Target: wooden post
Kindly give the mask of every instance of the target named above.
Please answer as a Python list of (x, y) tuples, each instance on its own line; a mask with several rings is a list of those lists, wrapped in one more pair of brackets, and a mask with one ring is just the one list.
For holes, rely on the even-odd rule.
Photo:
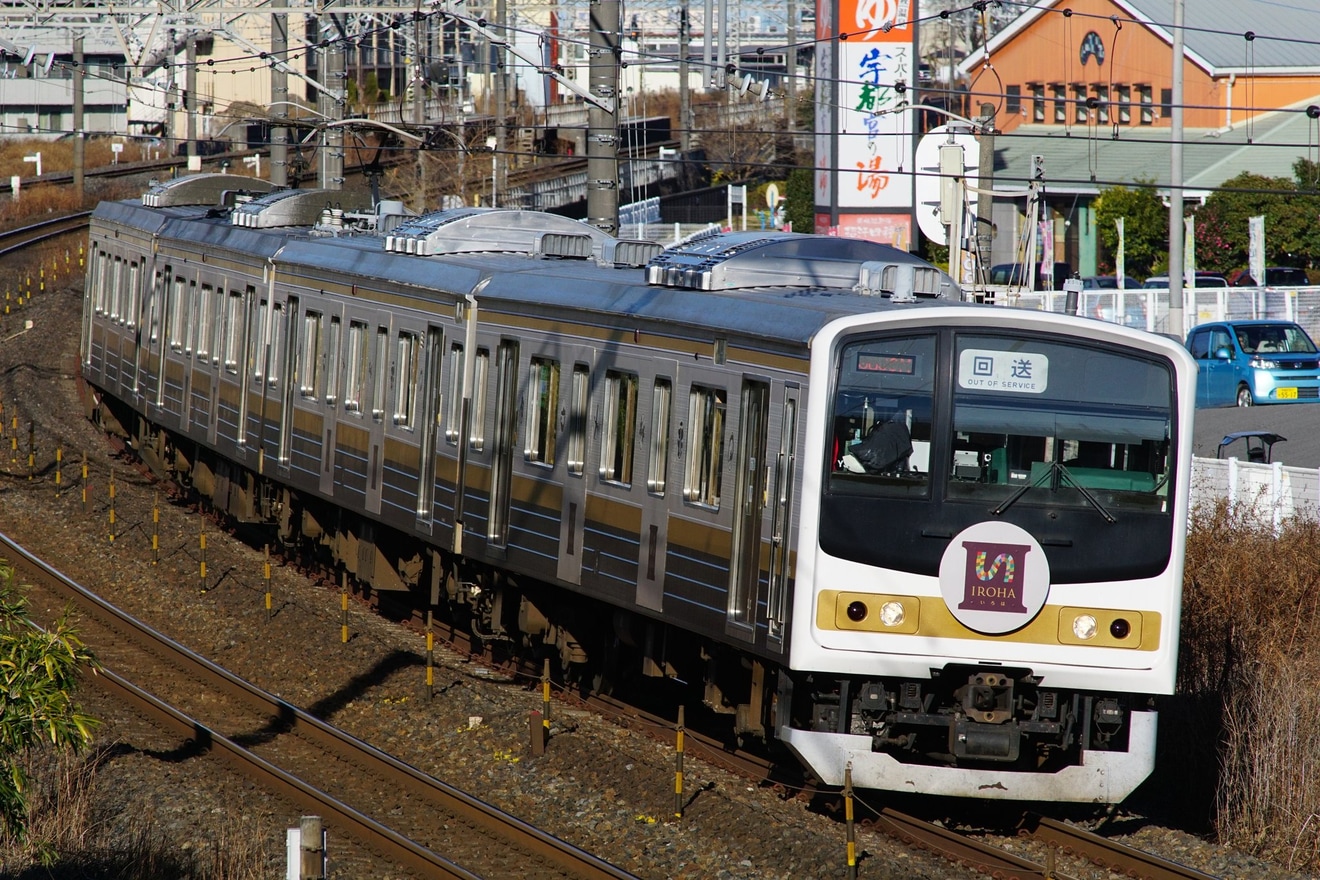
[(28, 481), (33, 480), (35, 472), (35, 422), (30, 419), (29, 426), (28, 463)]
[(531, 747), (531, 753), (533, 757), (543, 756), (545, 749), (545, 729), (542, 722), (542, 716), (539, 711), (533, 710), (529, 713), (529, 732)]
[(845, 801), (845, 809), (847, 856), (847, 877), (851, 880), (856, 880), (857, 876), (856, 843), (854, 817), (853, 793), (851, 777), (851, 761), (845, 767), (845, 779), (843, 793)]
[(434, 699), (434, 643), (433, 620), (434, 610), (432, 606), (428, 606), (427, 612), (426, 635), (426, 691), (428, 700)]
[(115, 510), (115, 493), (114, 470), (111, 468), (108, 486), (109, 510), (109, 537), (110, 543), (114, 543), (116, 535)]
[(272, 601), (271, 578), (270, 551), (268, 543), (264, 548), (263, 578), (265, 589), (265, 605), (267, 622), (269, 623), (272, 618)]
[(85, 451), (82, 456), (81, 475), (83, 512), (85, 516), (89, 511), (88, 463)]
[(199, 537), (200, 559), (199, 573), (200, 579), (200, 587), (202, 594), (207, 591), (206, 539), (206, 534), (203, 527)]
[(56, 455), (55, 483), (56, 487), (56, 498), (60, 497), (62, 493), (62, 447), (57, 446)]
[(676, 764), (674, 814), (676, 818), (682, 818), (683, 812), (683, 795), (685, 707), (681, 704), (678, 708), (678, 716), (676, 730)]
[(159, 559), (159, 526), (160, 514), (158, 500), (158, 491), (153, 496), (152, 523), (152, 549), (153, 553), (152, 564), (154, 566), (158, 565)]
[(349, 597), (347, 577), (347, 571), (341, 572), (341, 641), (346, 644), (349, 640), (348, 610), (349, 604)]
[(321, 818), (316, 816), (304, 816), (299, 819), (301, 861), (299, 872), (299, 880), (324, 880), (325, 876), (324, 866), (325, 856)]
[(551, 712), (550, 707), (551, 693), (550, 662), (549, 658), (545, 658), (543, 666), (542, 680), (543, 702), (543, 717), (546, 737), (548, 738), (549, 734)]

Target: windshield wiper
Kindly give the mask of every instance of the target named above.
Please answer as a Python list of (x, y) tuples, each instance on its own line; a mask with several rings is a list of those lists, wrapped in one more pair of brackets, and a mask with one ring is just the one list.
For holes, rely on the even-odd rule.
[(1082, 483), (1060, 462), (1050, 462), (1049, 467), (1033, 480), (1022, 486), (989, 512), (993, 516), (1001, 515), (1028, 491), (1039, 486), (1048, 479), (1051, 484), (1051, 491), (1057, 490), (1061, 482), (1065, 482), (1072, 486), (1110, 524), (1116, 523), (1116, 519)]

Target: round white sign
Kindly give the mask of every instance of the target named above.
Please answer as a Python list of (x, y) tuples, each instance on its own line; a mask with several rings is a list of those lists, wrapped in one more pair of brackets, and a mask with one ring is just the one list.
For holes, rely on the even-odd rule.
[(939, 572), (940, 589), (946, 605), (954, 617), (966, 627), (981, 633), (1000, 634), (1020, 629), (1036, 617), (1045, 604), (1049, 592), (1050, 576), (1048, 560), (1040, 545), (1026, 530), (1009, 523), (988, 521), (972, 525), (954, 537), (942, 557)]

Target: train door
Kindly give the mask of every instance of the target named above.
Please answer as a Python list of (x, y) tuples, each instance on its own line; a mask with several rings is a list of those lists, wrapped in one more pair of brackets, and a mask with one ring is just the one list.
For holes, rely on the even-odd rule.
[(657, 361), (649, 397), (650, 409), (647, 418), (645, 440), (647, 451), (646, 494), (641, 514), (641, 524), (636, 601), (638, 605), (657, 611), (662, 611), (668, 535), (669, 468), (674, 420), (674, 379), (678, 376), (677, 363), (673, 361)]
[(430, 534), (434, 515), (433, 510), (436, 475), (436, 455), (440, 426), (438, 417), (442, 384), (443, 344), (443, 329), (432, 325), (427, 328), (422, 375), (418, 392), (420, 396), (420, 410), (418, 414), (419, 434), (419, 474), (416, 515), (419, 530)]
[(369, 513), (379, 513), (381, 509), (383, 469), (384, 427), (387, 405), (387, 378), (390, 367), (389, 341), (390, 327), (386, 324), (377, 326), (370, 361), (370, 420), (368, 424), (368, 446), (366, 492), (366, 508)]
[(516, 440), (517, 373), (520, 346), (516, 340), (501, 340), (496, 356), (496, 405), (489, 514), (487, 536), (490, 546), (505, 547), (508, 541), (513, 450)]
[(782, 644), (786, 634), (788, 606), (793, 569), (792, 562), (792, 545), (797, 443), (800, 390), (797, 385), (789, 385), (784, 388), (777, 459), (771, 463), (773, 478), (770, 499), (772, 505), (770, 542), (769, 589), (767, 600), (768, 639)]
[(170, 268), (165, 266), (164, 273), (154, 266), (154, 258), (144, 273), (147, 283), (144, 304), (139, 328), (136, 369), (138, 376), (134, 386), (138, 388), (140, 398), (152, 403), (157, 401), (161, 382), (160, 369), (160, 343), (166, 286)]
[(207, 418), (208, 427), (207, 432), (208, 442), (215, 446), (217, 440), (219, 407), (223, 367), (222, 349), (224, 334), (225, 302), (227, 285), (227, 279), (222, 277), (204, 305), (209, 319), (202, 324), (209, 329), (210, 338), (207, 349), (211, 364), (210, 375)]
[(301, 340), (297, 330), (300, 318), (298, 297), (289, 296), (283, 313), (285, 320), (277, 332), (283, 337), (282, 349), (284, 356), (281, 368), (283, 383), (277, 440), (277, 460), (281, 472), (287, 472), (290, 461), (290, 441), (293, 424), (294, 405), (295, 395), (301, 380), (297, 370), (301, 353), (300, 345), (308, 345), (308, 340)]
[(557, 577), (562, 581), (573, 584), (581, 584), (583, 526), (585, 515), (585, 466), (587, 447), (587, 425), (590, 390), (591, 364), (577, 361), (572, 367), (567, 409), (565, 455)]
[(766, 459), (768, 414), (770, 397), (768, 381), (746, 378), (742, 382), (736, 483), (731, 552), (727, 631), (732, 635), (751, 640), (755, 637), (757, 601), (761, 567), (760, 550), (763, 513), (766, 501)]
[(344, 363), (344, 339), (342, 318), (338, 315), (330, 315), (325, 350), (324, 421), (322, 425), (322, 438), (319, 486), (321, 494), (328, 497), (334, 495), (335, 458), (337, 426), (341, 411), (341, 394), (347, 394), (347, 390), (341, 387), (341, 375), (349, 371), (340, 366)]

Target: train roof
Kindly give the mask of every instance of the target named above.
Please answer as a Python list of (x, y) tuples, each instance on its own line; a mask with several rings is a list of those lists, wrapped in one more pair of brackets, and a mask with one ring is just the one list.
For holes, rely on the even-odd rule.
[[(675, 248), (618, 241), (575, 221), (530, 212), (463, 210), (406, 219), (387, 234), (305, 226), (260, 227), (252, 209), (179, 204), (158, 208), (127, 201), (101, 203), (95, 217), (187, 243), (204, 252), (276, 263), (312, 282), (341, 283), (357, 278), (400, 286), (424, 301), (446, 304), (478, 289), (482, 308), (552, 317), (558, 314), (636, 329), (721, 328), (732, 334), (794, 349), (808, 345), (819, 329), (835, 318), (951, 300), (912, 295), (915, 286), (925, 292), (957, 293), (951, 278), (917, 257), (884, 245), (858, 240), (776, 233), (735, 233), (713, 236)], [(289, 204), (276, 193), (260, 199)], [(310, 192), (300, 200), (313, 205), (318, 197)], [(531, 244), (517, 244), (519, 228)], [(330, 194), (320, 196), (328, 212)], [(402, 252), (406, 246), (429, 254)]]

